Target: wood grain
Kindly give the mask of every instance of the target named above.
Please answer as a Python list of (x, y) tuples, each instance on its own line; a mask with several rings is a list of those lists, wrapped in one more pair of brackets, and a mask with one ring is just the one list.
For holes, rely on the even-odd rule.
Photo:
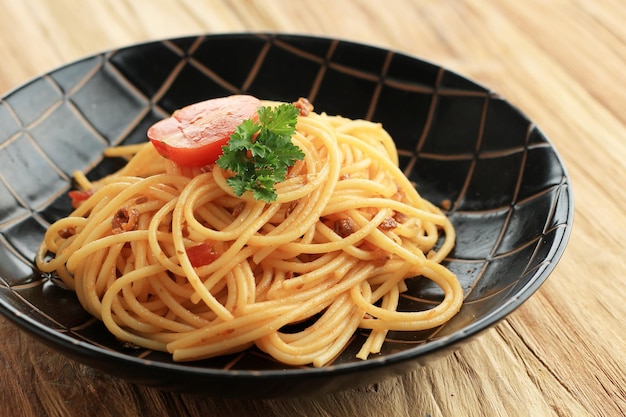
[(556, 145), (571, 175), (576, 203), (575, 224), (568, 249), (552, 276), (528, 302), (498, 325), (457, 352), (411, 374), (360, 389), (318, 397), (283, 400), (225, 400), (196, 395), (168, 393), (126, 383), (61, 357), (0, 318), (0, 416), (125, 416), (189, 415), (242, 416), (626, 416), (626, 268), (623, 245), (626, 240), (626, 111), (626, 4), (622, 1), (529, 0), (520, 2), (502, 0), (412, 1), (319, 0), (313, 1), (140, 0), (136, 1), (94, 0), (0, 0), (0, 91), (4, 93), (42, 73), (89, 54), (149, 40), (203, 33), (246, 31), (277, 31), (337, 37), (386, 47), (433, 61), (467, 76), (501, 94), (530, 117)]

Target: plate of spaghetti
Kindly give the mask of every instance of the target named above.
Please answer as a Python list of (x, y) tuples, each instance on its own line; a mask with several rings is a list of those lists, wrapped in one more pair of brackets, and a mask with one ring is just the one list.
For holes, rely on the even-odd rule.
[(494, 92), (444, 68), (397, 52), (335, 39), (284, 34), (256, 33), (197, 36), (157, 41), (95, 54), (47, 73), (8, 93), (0, 102), (0, 171), (1, 179), (0, 312), (42, 342), (77, 361), (130, 381), (168, 389), (203, 392), (218, 396), (288, 396), (328, 392), (367, 384), (423, 366), (505, 318), (538, 289), (561, 258), (570, 233), (573, 211), (571, 187), (565, 168), (551, 143), (527, 117)]

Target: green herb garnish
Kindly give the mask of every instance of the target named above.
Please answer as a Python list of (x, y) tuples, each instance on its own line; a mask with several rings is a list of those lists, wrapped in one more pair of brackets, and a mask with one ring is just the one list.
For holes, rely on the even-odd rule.
[(289, 167), (293, 166), (297, 160), (302, 160), (305, 156), (301, 149), (292, 143), (291, 138), (295, 132), (299, 110), (293, 104), (281, 104), (275, 107), (262, 106), (258, 110), (258, 122), (251, 119), (247, 119), (241, 123), (230, 137), (229, 141), (222, 149), (223, 153), (216, 162), (221, 169), (231, 171), (234, 175), (228, 178), (227, 182), (233, 189), (237, 196), (241, 196), (247, 191), (251, 191), (255, 199), (271, 202), (276, 200), (275, 184), (284, 181)]

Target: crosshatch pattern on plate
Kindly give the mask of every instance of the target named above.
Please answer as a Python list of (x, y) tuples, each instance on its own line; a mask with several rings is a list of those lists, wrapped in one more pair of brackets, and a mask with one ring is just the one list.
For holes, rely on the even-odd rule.
[[(553, 251), (566, 237), (571, 199), (569, 183), (552, 146), (530, 121), (493, 92), (437, 66), (390, 51), (335, 40), (284, 35), (256, 34), (189, 37), (134, 46), (89, 57), (45, 75), (6, 96), (0, 103), (0, 238), (0, 291), (7, 309), (41, 323), (77, 340), (152, 360), (169, 362), (167, 355), (121, 345), (105, 332), (103, 325), (84, 312), (72, 294), (56, 285), (54, 277), (40, 274), (33, 265), (34, 253), (48, 224), (69, 213), (67, 192), (72, 186), (71, 172), (80, 168), (94, 179), (121, 167), (122, 161), (102, 158), (103, 148), (115, 144), (144, 142), (147, 127), (181, 106), (212, 97), (244, 93), (268, 99), (291, 101), (307, 96), (318, 111), (381, 122), (397, 142), (402, 168), (421, 194), (436, 204), (445, 204), (457, 231), (457, 245), (446, 263), (459, 277), (465, 291), (465, 304), (460, 314), (441, 328), (420, 332), (391, 332), (381, 355), (387, 355), (449, 336), (477, 318), (487, 316), (499, 305), (515, 302), (512, 294), (535, 285), (552, 261)], [(254, 350), (236, 356), (203, 361), (201, 366), (232, 369), (283, 368)], [(409, 290), (403, 297), (401, 308), (427, 308), (442, 297), (438, 287), (418, 278), (409, 283)], [(363, 335), (359, 334), (335, 363), (355, 361), (354, 352)], [(237, 49), (236, 62), (217, 58)]]

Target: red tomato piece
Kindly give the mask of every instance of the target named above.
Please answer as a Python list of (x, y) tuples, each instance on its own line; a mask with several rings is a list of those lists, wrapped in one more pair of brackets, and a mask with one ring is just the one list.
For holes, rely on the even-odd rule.
[(175, 111), (172, 116), (156, 123), (148, 129), (147, 135), (155, 148), (162, 156), (171, 160), (181, 166), (202, 166), (214, 163), (222, 153), (222, 149), (236, 129), (245, 119), (257, 119), (257, 110), (261, 105), (261, 101), (253, 96), (245, 95), (234, 95), (225, 97), (207, 100), (187, 106)]
[(94, 192), (94, 190), (72, 190), (68, 192), (68, 196), (69, 196), (71, 200), (71, 204), (73, 208), (78, 208), (78, 207), (81, 203), (89, 198)]
[(204, 242), (197, 245), (187, 248), (186, 251), (188, 257), (193, 267), (199, 267), (210, 264), (218, 258), (221, 254), (214, 250), (213, 245), (209, 242)]

